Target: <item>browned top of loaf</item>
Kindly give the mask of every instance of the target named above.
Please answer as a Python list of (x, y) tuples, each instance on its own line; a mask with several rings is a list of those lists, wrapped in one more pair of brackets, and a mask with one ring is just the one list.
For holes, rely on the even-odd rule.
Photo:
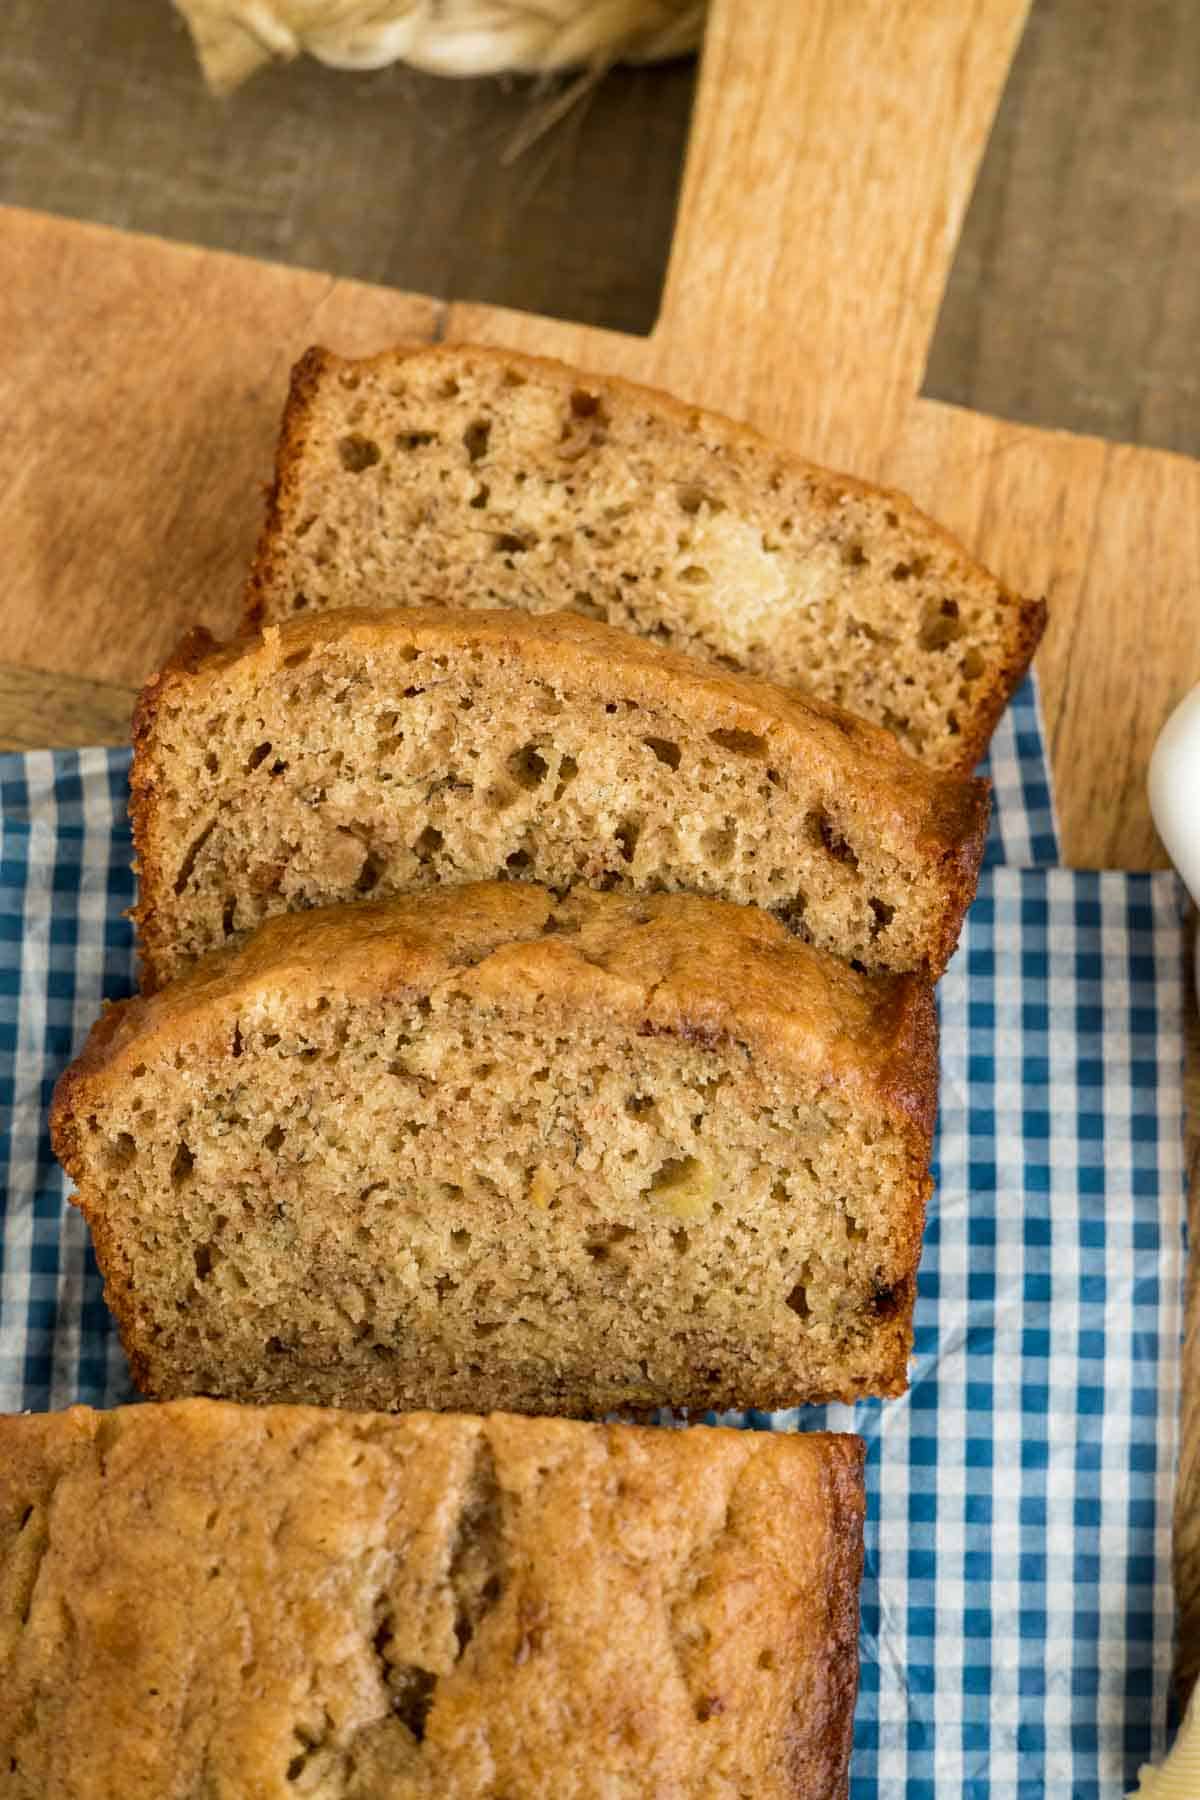
[(862, 1561), (863, 1447), (855, 1437), (693, 1429), (675, 1432), (504, 1416), (376, 1415), (196, 1402), (0, 1418), (0, 1748), (13, 1800), (86, 1793), (138, 1800), (203, 1793), (320, 1794), (339, 1800), (482, 1800), (503, 1792), (529, 1799), (725, 1794), (729, 1785), (769, 1800), (828, 1800), (845, 1792), (857, 1671), (857, 1593)]
[[(236, 669), (249, 685), (285, 661), (319, 645), (353, 646), (364, 657), (393, 655), (407, 644), (429, 651), (485, 646), (551, 683), (566, 674), (605, 693), (618, 684), (624, 694), (645, 707), (685, 705), (689, 719), (719, 731), (752, 733), (766, 740), (772, 754), (796, 754), (828, 780), (867, 791), (901, 843), (906, 842), (915, 860), (940, 866), (948, 903), (940, 942), (928, 945), (927, 966), (938, 975), (954, 949), (963, 915), (974, 894), (987, 831), (991, 789), (986, 781), (932, 769), (903, 753), (890, 733), (819, 699), (744, 675), (732, 674), (573, 613), (532, 616), (515, 611), (469, 612), (417, 608), (394, 612), (349, 609), (304, 618), (216, 649), (206, 634), (196, 633), (143, 691), (132, 721), (135, 751), (150, 750), (157, 714), (181, 693), (194, 700), (200, 685)], [(136, 755), (131, 778), (131, 815), (144, 875), (150, 871), (155, 803), (153, 756)]]
[[(600, 442), (619, 441), (626, 451), (644, 452), (647, 432), (666, 431), (666, 449), (654, 438), (661, 482), (738, 510), (738, 496), (749, 492), (759, 523), (808, 520), (842, 564), (843, 601), (828, 618), (818, 609), (806, 622), (823, 621), (816, 645), (803, 630), (781, 660), (798, 666), (784, 671), (770, 646), (737, 646), (736, 665), (843, 701), (893, 729), (909, 751), (942, 768), (969, 771), (982, 756), (1001, 713), (1032, 659), (1046, 625), (1046, 603), (1016, 595), (971, 556), (959, 541), (904, 495), (813, 464), (741, 423), (620, 377), (585, 373), (555, 360), (493, 347), (451, 344), (402, 346), (355, 361), (312, 346), (293, 370), (268, 509), (247, 591), (247, 623), (252, 629), (288, 616), (293, 606), (291, 557), (313, 521), (310, 479), (323, 452), (336, 455), (338, 444), (322, 442), (331, 419), (352, 425), (356, 405), (373, 386), (386, 396), (397, 382), (419, 381), (433, 405), (461, 379), (483, 381), (499, 392), (534, 382), (553, 392), (576, 420), (580, 443), (564, 445), (568, 475), (585, 486), (592, 478), (590, 461), (578, 462), (601, 415)], [(421, 507), (415, 529), (443, 532), (466, 520), (475, 541), (489, 524), (503, 536), (504, 519), (461, 507), (444, 487)], [(380, 592), (387, 547), (377, 533), (362, 591), (309, 599), (313, 606), (408, 601), (409, 594)], [(527, 604), (531, 578), (523, 558), (512, 574), (489, 566), (496, 604)], [(904, 601), (898, 613), (872, 625), (869, 600), (855, 608), (866, 578)], [(731, 650), (716, 621), (687, 634), (688, 648), (722, 657)], [(462, 604), (452, 591), (439, 594), (436, 560), (423, 555), (414, 590), (451, 605)], [(481, 455), (468, 427), (462, 459), (464, 472), (488, 471), (486, 449)], [(802, 595), (786, 603), (803, 623), (809, 606)], [(643, 627), (661, 635), (669, 626), (648, 615)], [(940, 697), (921, 693), (923, 667)], [(905, 641), (893, 642), (892, 626), (905, 618)], [(362, 468), (370, 481), (378, 447)], [(619, 499), (628, 504), (626, 470)]]
[(122, 1083), (138, 1061), (212, 1036), (215, 1053), (227, 1054), (230, 1004), (252, 1009), (257, 995), (283, 990), (298, 1007), (330, 991), (376, 1000), (390, 995), (430, 994), (445, 982), (489, 1008), (604, 1014), (643, 1034), (670, 1033), (713, 1047), (736, 1041), (769, 1066), (874, 1099), (930, 1137), (936, 1108), (937, 1031), (932, 992), (925, 977), (867, 975), (804, 944), (762, 911), (682, 894), (631, 895), (579, 889), (561, 901), (536, 884), (496, 882), (440, 889), (381, 902), (281, 915), (267, 921), (239, 948), (217, 952), (157, 993), (120, 1002), (108, 1008), (58, 1087), (51, 1116), (56, 1150), (73, 1176), (83, 1176), (73, 1153), (76, 1114), (96, 1084)]

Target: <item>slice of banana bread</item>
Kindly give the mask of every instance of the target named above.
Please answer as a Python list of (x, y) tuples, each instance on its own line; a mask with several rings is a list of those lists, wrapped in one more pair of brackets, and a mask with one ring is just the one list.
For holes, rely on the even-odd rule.
[(577, 611), (789, 686), (798, 685), (893, 730), (910, 753), (942, 768), (972, 768), (1045, 628), (1045, 605), (1015, 597), (907, 499), (803, 462), (746, 428), (653, 391), (503, 350), (444, 346), (397, 351), (355, 363), (313, 348), (295, 369), (278, 452), (276, 482), (248, 593), (251, 624), (278, 623), (304, 609), (417, 604)]
[(330, 1403), (353, 1407), (492, 1408), (591, 1415), (621, 1408), (771, 1406), (904, 1390), (936, 1095), (936, 1021), (924, 978), (866, 976), (801, 944), (764, 913), (683, 895), (630, 896), (581, 890), (561, 903), (535, 884), (494, 883), (278, 918), (155, 995), (110, 1007), (59, 1086), (52, 1112), (53, 1145), (74, 1180), (136, 1380), (148, 1394)]
[(753, 1794), (756, 1800), (834, 1800), (845, 1795), (858, 1667), (857, 1622), (864, 1508), (861, 1441), (845, 1435), (653, 1430), (507, 1417), (349, 1415), (304, 1408), (249, 1408), (197, 1402), (0, 1418), (0, 1789), (13, 1800), (319, 1795), (332, 1800), (594, 1800)]
[(170, 979), (201, 955), (276, 912), (452, 882), (521, 875), (562, 890), (578, 882), (607, 887), (693, 890), (770, 909), (818, 946), (874, 969), (942, 971), (974, 891), (989, 811), (986, 784), (929, 770), (903, 755), (887, 733), (794, 692), (724, 673), (576, 615), (432, 611), (328, 613), (267, 632), (266, 637), (181, 661), (148, 684), (136, 716), (131, 808), (141, 877), (137, 913), (148, 986)]

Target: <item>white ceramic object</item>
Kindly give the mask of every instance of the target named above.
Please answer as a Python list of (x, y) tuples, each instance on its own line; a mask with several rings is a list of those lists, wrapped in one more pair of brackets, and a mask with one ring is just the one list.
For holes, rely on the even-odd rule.
[[(1151, 759), (1148, 781), (1150, 806), (1158, 833), (1195, 903), (1200, 907), (1200, 687), (1195, 688), (1175, 709), (1161, 732)], [(1139, 1786), (1130, 1800), (1200, 1800), (1200, 1706), (1196, 1703), (1200, 1687), (1193, 1694), (1182, 1728), (1167, 1760), (1157, 1768), (1146, 1766), (1140, 1771)], [(1200, 993), (1200, 941), (1198, 937), (1196, 975)]]
[[(1148, 781), (1150, 807), (1159, 834), (1194, 903), (1200, 908), (1200, 687), (1196, 687), (1175, 709), (1161, 732), (1151, 758)], [(1197, 978), (1200, 993), (1200, 957), (1198, 953)]]

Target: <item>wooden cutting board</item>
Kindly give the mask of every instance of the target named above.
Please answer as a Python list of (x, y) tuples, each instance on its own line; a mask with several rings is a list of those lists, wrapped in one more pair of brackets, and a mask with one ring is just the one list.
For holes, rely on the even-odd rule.
[[(812, 458), (907, 490), (1018, 590), (1048, 596), (1051, 623), (1038, 660), (1067, 862), (1080, 867), (1148, 867), (1164, 862), (1145, 804), (1145, 767), (1154, 736), (1171, 706), (1200, 676), (1200, 464), (1186, 457), (1011, 424), (919, 397), (923, 368), (961, 222), (1029, 0), (755, 0), (714, 0), (661, 319), (650, 338), (624, 336), (488, 307), (406, 295), (14, 210), (0, 211), (0, 518), (5, 590), (0, 618), (0, 738), (11, 745), (120, 740), (131, 692), (195, 621), (225, 633), (235, 623), (290, 364), (311, 341), (362, 354), (399, 339), (494, 341), (629, 375), (747, 419)], [(1186, 1609), (1200, 1588), (1200, 1544), (1182, 1530), (1180, 1572)], [(1185, 1470), (1200, 1466), (1200, 1423), (1185, 1427)], [(1200, 1647), (1190, 1614), (1184, 1636)]]

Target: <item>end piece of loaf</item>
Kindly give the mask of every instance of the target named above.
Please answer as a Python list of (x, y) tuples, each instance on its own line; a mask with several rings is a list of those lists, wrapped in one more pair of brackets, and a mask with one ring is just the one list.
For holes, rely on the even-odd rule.
[(250, 624), (278, 623), (302, 611), (354, 605), (511, 606), (534, 612), (570, 608), (787, 686), (797, 685), (893, 730), (910, 753), (939, 767), (968, 770), (977, 762), (1044, 629), (1045, 606), (1013, 595), (905, 497), (805, 463), (741, 425), (647, 389), (503, 350), (444, 346), (397, 351), (359, 362), (311, 349), (294, 372), (278, 453), (275, 486), (249, 589)]
[(159, 994), (110, 1007), (60, 1084), (51, 1114), (54, 1148), (74, 1180), (136, 1380), (146, 1393), (381, 1407), (477, 1408), (597, 1415), (613, 1409), (767, 1407), (904, 1390), (936, 1098), (936, 1023), (931, 991), (922, 977), (867, 977), (798, 943), (765, 914), (686, 896), (629, 897), (583, 890), (562, 902), (532, 884), (491, 884), (270, 920), (240, 951), (220, 952)]
[(148, 986), (170, 979), (198, 957), (277, 912), (449, 883), (520, 875), (563, 890), (572, 885), (696, 891), (771, 910), (816, 945), (873, 969), (942, 971), (975, 888), (989, 809), (986, 783), (931, 771), (901, 753), (887, 733), (813, 700), (719, 671), (581, 617), (437, 611), (327, 613), (210, 654), (184, 657), (148, 685), (135, 716), (132, 811), (140, 873), (138, 921)]
[(348, 1415), (303, 1408), (245, 1408), (199, 1402), (0, 1418), (0, 1782), (11, 1800), (228, 1795), (335, 1800), (581, 1800), (745, 1793), (762, 1800), (832, 1800), (845, 1795), (858, 1669), (857, 1622), (864, 1508), (861, 1441), (848, 1436), (654, 1430), (513, 1418)]

